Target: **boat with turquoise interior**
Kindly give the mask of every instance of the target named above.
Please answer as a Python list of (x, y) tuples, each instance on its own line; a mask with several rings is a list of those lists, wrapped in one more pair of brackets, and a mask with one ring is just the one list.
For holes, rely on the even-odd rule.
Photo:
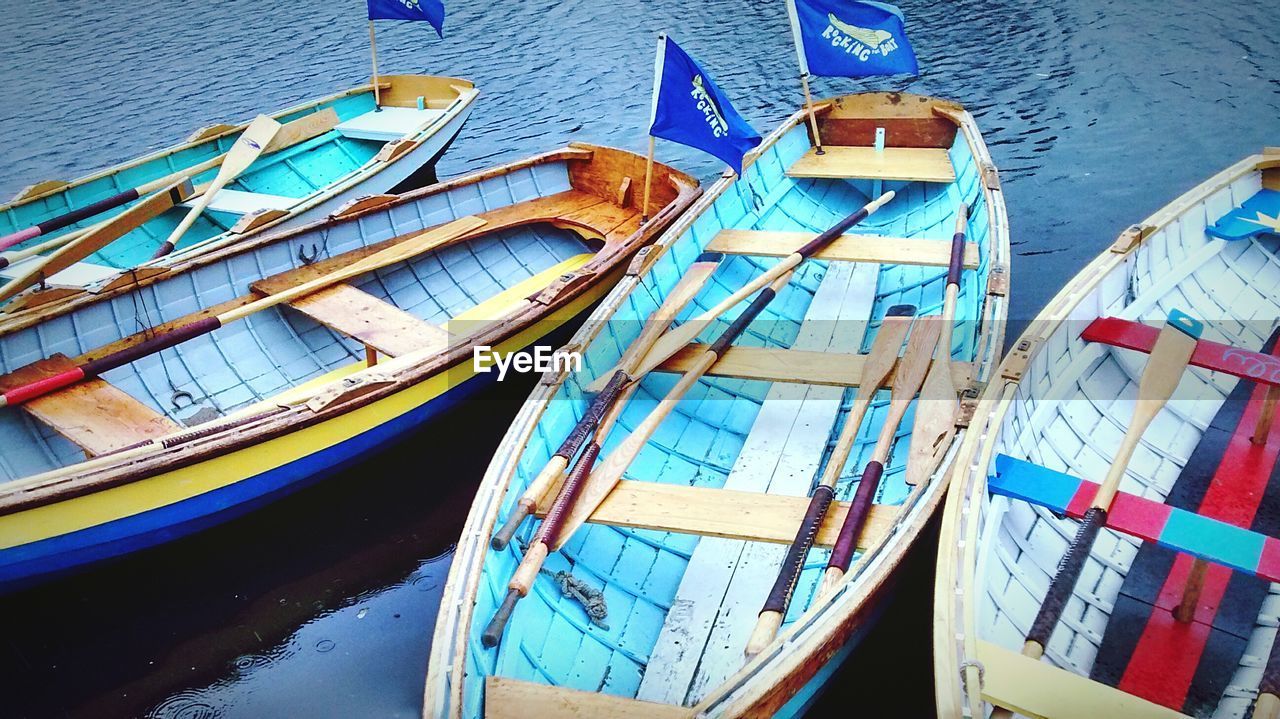
[[(1280, 375), (1280, 147), (1242, 158), (1128, 228), (1057, 293), (1014, 344), (977, 404), (970, 437), (960, 450), (942, 520), (934, 600), (934, 667), (938, 716), (1280, 718), (1280, 465), (1280, 424), (1275, 423)], [(1171, 366), (1162, 347), (1174, 347), (1191, 327), (1190, 356)]]
[[(808, 496), (842, 429), (886, 314), (917, 313), (912, 335), (940, 325), (954, 245), (957, 282), (950, 369), (958, 391), (986, 382), (999, 356), (1007, 306), (1009, 235), (999, 178), (972, 116), (957, 103), (909, 94), (868, 92), (827, 100), (815, 106), (823, 152), (817, 152), (805, 112), (797, 112), (747, 155), (741, 178), (727, 173), (653, 246), (636, 275), (625, 278), (568, 344), (585, 358), (581, 371), (552, 373), (534, 391), (509, 429), (483, 480), (457, 547), (431, 645), (423, 715), (432, 719), (549, 716), (800, 716), (855, 647), (891, 593), (895, 572), (944, 497), (946, 470), (966, 432), (963, 405), (952, 392), (951, 428), (935, 446), (913, 447), (914, 415), (935, 402), (905, 397), (911, 408), (894, 431), (897, 437), (851, 567), (828, 596), (814, 598), (831, 546), (890, 412), (889, 392), (874, 396), (846, 462), (838, 463), (834, 503), (818, 529), (780, 633), (749, 659), (744, 650), (809, 504)], [(837, 222), (890, 190), (893, 199), (802, 263), (776, 296), (679, 400), (664, 399), (700, 366), (708, 344), (685, 346), (632, 386), (630, 399), (595, 431), (604, 448), (577, 498), (601, 497), (597, 504), (573, 504), (567, 516), (589, 512), (532, 576), (497, 642), (487, 627), (519, 584), (513, 573), (540, 540), (535, 516), (521, 521), (510, 543), (490, 542), (526, 500), (526, 489), (555, 461), (556, 451), (590, 406), (587, 387), (611, 374), (663, 306), (694, 291), (672, 333), (765, 274)], [(630, 436), (645, 440), (619, 482), (592, 485), (628, 446)], [(888, 366), (938, 366), (931, 350), (899, 356), (895, 345)], [(700, 342), (709, 342), (742, 311), (743, 304), (699, 328)], [(556, 495), (554, 484), (534, 499), (534, 515), (544, 516)], [(683, 285), (697, 271), (706, 271), (700, 284)]]
[(260, 234), (204, 252), (177, 256), (168, 270), (92, 296), (91, 301), (10, 327), (0, 344), (0, 591), (10, 590), (87, 565), (177, 538), (251, 510), (349, 465), (442, 415), (497, 375), (472, 360), (475, 347), (508, 354), (556, 336), (603, 297), (636, 253), (691, 204), (700, 191), (692, 178), (656, 164), (651, 220), (642, 226), (635, 189), (645, 176), (645, 157), (604, 147), (577, 144), (403, 194), (360, 197), (326, 218), (287, 232)]
[[(221, 159), (235, 144), (248, 124), (217, 124), (199, 129), (182, 143), (71, 181), (42, 181), (27, 187), (0, 208), (0, 235), (16, 240), (72, 212), (122, 196), (130, 190), (190, 176), (195, 194), (63, 269), (38, 278), (32, 288), (3, 308), (13, 312), (26, 305), (68, 301), (120, 280), (126, 268), (146, 273), (163, 271), (179, 256), (242, 241), (263, 231), (292, 229), (322, 218), (357, 196), (410, 190), (435, 181), (434, 165), (457, 135), (472, 111), (478, 92), (468, 80), (439, 76), (399, 75), (379, 78), (379, 104), (372, 85), (362, 85), (271, 114), (282, 126), (251, 165), (218, 190), (179, 241), (172, 256), (152, 258), (221, 168)], [(0, 285), (24, 276), (70, 240), (122, 212), (130, 202), (12, 244), (0, 240)]]

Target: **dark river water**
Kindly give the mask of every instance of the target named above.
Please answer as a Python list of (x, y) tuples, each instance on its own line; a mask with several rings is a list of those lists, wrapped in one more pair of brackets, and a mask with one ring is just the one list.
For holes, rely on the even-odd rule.
[[(410, 444), (240, 521), (85, 574), (0, 600), (0, 717), (416, 717), (434, 617), (456, 537), (483, 468), (529, 386), (507, 383), (446, 422), (428, 426)], [(931, 2), (901, 1), (922, 70), (917, 79), (816, 79), (818, 96), (867, 89), (898, 89), (959, 99), (975, 113), (1003, 177), (1014, 243), (1011, 337), (1080, 268), (1123, 229), (1218, 170), (1267, 144), (1280, 145), (1280, 58), (1274, 2)], [(363, 2), (60, 0), (3, 1), (0, 35), (0, 196), (46, 178), (70, 178), (175, 142), (200, 125), (242, 119), (367, 80), (368, 48)], [(655, 32), (666, 29), (706, 66), (758, 130), (766, 132), (798, 106), (799, 90), (782, 1), (521, 0), (491, 3), (447, 0), (446, 38), (440, 41), (425, 24), (381, 22), (378, 29), (382, 71), (446, 73), (474, 80), (483, 94), (470, 121), (440, 167), (442, 178), (580, 140), (643, 150)], [(929, 639), (932, 549), (925, 545), (906, 570), (896, 602), (814, 714), (928, 715), (932, 708)], [(710, 182), (721, 168), (717, 160), (662, 141), (658, 156)]]

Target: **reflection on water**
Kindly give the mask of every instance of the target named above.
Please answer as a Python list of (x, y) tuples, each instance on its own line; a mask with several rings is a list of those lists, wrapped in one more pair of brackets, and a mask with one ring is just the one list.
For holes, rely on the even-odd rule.
[[(6, 714), (100, 716), (410, 716), (417, 713), (430, 626), (448, 564), (447, 549), (460, 530), (474, 486), (527, 386), (424, 433), (413, 445), (228, 527), (0, 603), (5, 628), (0, 673), (5, 679)], [(1196, 2), (948, 2), (901, 1), (924, 74), (917, 79), (817, 79), (818, 95), (864, 89), (899, 89), (960, 99), (974, 112), (1000, 168), (1015, 242), (1010, 337), (1069, 278), (1121, 230), (1237, 158), (1280, 140), (1280, 68), (1271, 1), (1218, 6)], [(172, 143), (202, 124), (241, 119), (365, 80), (369, 62), (362, 3), (187, 2), (105, 3), (88, 0), (5, 2), (4, 50), (0, 50), (0, 195), (41, 179), (71, 177)], [(578, 140), (644, 149), (654, 34), (664, 28), (708, 66), (756, 129), (766, 131), (795, 109), (799, 93), (783, 2), (519, 0), (491, 3), (450, 0), (444, 41), (423, 24), (384, 22), (378, 26), (383, 71), (451, 74), (473, 79), (483, 92), (475, 113), (439, 169), (445, 177)], [(889, 672), (920, 690), (897, 695), (899, 713), (928, 712), (928, 552), (921, 552), (909, 581), (870, 644), (909, 654), (890, 668), (863, 661), (837, 680), (852, 687)], [(712, 158), (660, 141), (658, 156), (710, 181), (721, 169)], [(849, 708), (835, 697), (819, 708), (825, 714)], [(422, 452), (430, 452), (433, 476), (422, 476)]]

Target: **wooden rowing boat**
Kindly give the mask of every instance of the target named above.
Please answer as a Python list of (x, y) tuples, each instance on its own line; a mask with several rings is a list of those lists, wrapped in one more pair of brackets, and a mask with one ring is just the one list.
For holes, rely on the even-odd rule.
[[(118, 214), (141, 194), (145, 196), (171, 180), (190, 175), (196, 195), (150, 219), (69, 266), (43, 275), (38, 286), (3, 309), (10, 312), (92, 292), (119, 278), (122, 270), (138, 267), (164, 268), (173, 260), (153, 257), (190, 208), (203, 199), (209, 203), (177, 243), (177, 254), (190, 254), (236, 242), (269, 229), (291, 229), (325, 217), (356, 196), (404, 191), (435, 182), (434, 164), (461, 130), (478, 94), (470, 81), (445, 77), (405, 75), (380, 77), (382, 106), (375, 108), (373, 85), (364, 85), (286, 109), (271, 116), (284, 126), (249, 167), (208, 197), (199, 197), (219, 172), (222, 157), (233, 149), (248, 125), (217, 124), (196, 130), (185, 142), (72, 181), (43, 181), (25, 188), (0, 210), (0, 288), (11, 279), (24, 277), (66, 241)], [(77, 213), (94, 213), (64, 226)]]
[[(958, 387), (985, 380), (998, 355), (1005, 312), (1007, 225), (997, 175), (971, 116), (956, 103), (905, 94), (857, 94), (820, 103), (817, 118), (826, 153), (814, 153), (803, 112), (796, 113), (747, 156), (743, 178), (724, 176), (655, 244), (637, 276), (625, 278), (569, 343), (586, 357), (583, 371), (547, 378), (524, 405), (487, 471), (458, 545), (432, 642), (423, 713), (429, 717), (799, 715), (853, 647), (889, 592), (891, 577), (944, 495), (943, 474), (927, 472), (914, 491), (904, 480), (913, 419), (904, 418), (858, 546), (857, 559), (827, 597), (814, 601), (827, 549), (815, 549), (800, 576), (782, 633), (749, 660), (743, 655), (767, 592), (800, 525), (817, 475), (888, 322), (885, 313), (910, 320), (908, 302), (935, 320), (942, 311), (959, 205), (972, 208), (955, 262), (959, 285), (953, 351)], [(896, 387), (874, 399), (847, 460), (836, 468), (836, 501), (815, 535), (818, 547), (832, 546), (888, 414), (909, 407), (956, 405), (955, 395), (924, 403)], [(922, 373), (940, 323), (917, 319), (896, 373)], [(517, 515), (529, 487), (571, 466), (565, 489), (542, 492), (535, 513), (559, 516), (556, 532)], [(672, 337), (684, 338), (691, 326), (702, 343), (682, 347), (627, 390), (613, 378), (640, 375)], [(555, 454), (577, 421), (595, 433), (579, 461)], [(623, 401), (597, 417), (583, 391), (598, 384)], [(745, 308), (706, 323), (698, 317), (768, 284)], [(949, 438), (937, 448), (944, 468), (958, 441)], [(676, 313), (683, 322), (655, 340)], [(546, 558), (540, 571), (528, 571), (530, 558)], [(900, 351), (891, 341), (887, 375)], [(514, 523), (514, 541), (499, 530)], [(723, 346), (740, 329), (740, 341)]]
[[(1126, 231), (1058, 293), (1015, 344), (981, 399), (968, 438), (959, 451), (942, 527), (935, 601), (935, 654), (938, 714), (947, 717), (1021, 714), (1039, 717), (1276, 717), (1280, 712), (1280, 650), (1274, 640), (1280, 609), (1277, 568), (1280, 434), (1272, 423), (1280, 378), (1276, 340), (1280, 301), (1275, 290), (1280, 273), (1280, 149), (1270, 148), (1222, 171)], [(1173, 326), (1193, 329), (1182, 356), (1162, 345)], [(1156, 379), (1166, 388), (1151, 392)]]
[(659, 214), (641, 227), (635, 187), (643, 180), (645, 158), (614, 149), (578, 144), (398, 196), (379, 195), (356, 200), (329, 218), (287, 232), (262, 235), (175, 261), (166, 273), (145, 277), (43, 321), (7, 333), (0, 349), (0, 590), (10, 587), (177, 537), (243, 512), (342, 467), (447, 410), (495, 375), (473, 364), (473, 347), (487, 346), (504, 353), (529, 346), (576, 317), (604, 295), (636, 254), (699, 195), (696, 181), (663, 165), (656, 168)]

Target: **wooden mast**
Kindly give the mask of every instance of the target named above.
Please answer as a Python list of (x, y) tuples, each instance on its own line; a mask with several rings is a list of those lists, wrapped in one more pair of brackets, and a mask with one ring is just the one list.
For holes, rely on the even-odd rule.
[(654, 68), (653, 88), (651, 98), (651, 115), (648, 132), (648, 148), (641, 215), (641, 224), (648, 222), (655, 148), (655, 138), (652, 133), (653, 124), (656, 120), (657, 108), (665, 56), (665, 46), (666, 36), (665, 32), (660, 32), (657, 37)]
[(796, 9), (793, 0), (787, 0), (787, 8), (800, 71), (800, 76), (805, 102), (805, 108), (814, 141), (815, 154), (821, 155), (825, 152), (823, 148), (814, 110), (809, 83), (810, 74), (803, 45), (803, 40)]

